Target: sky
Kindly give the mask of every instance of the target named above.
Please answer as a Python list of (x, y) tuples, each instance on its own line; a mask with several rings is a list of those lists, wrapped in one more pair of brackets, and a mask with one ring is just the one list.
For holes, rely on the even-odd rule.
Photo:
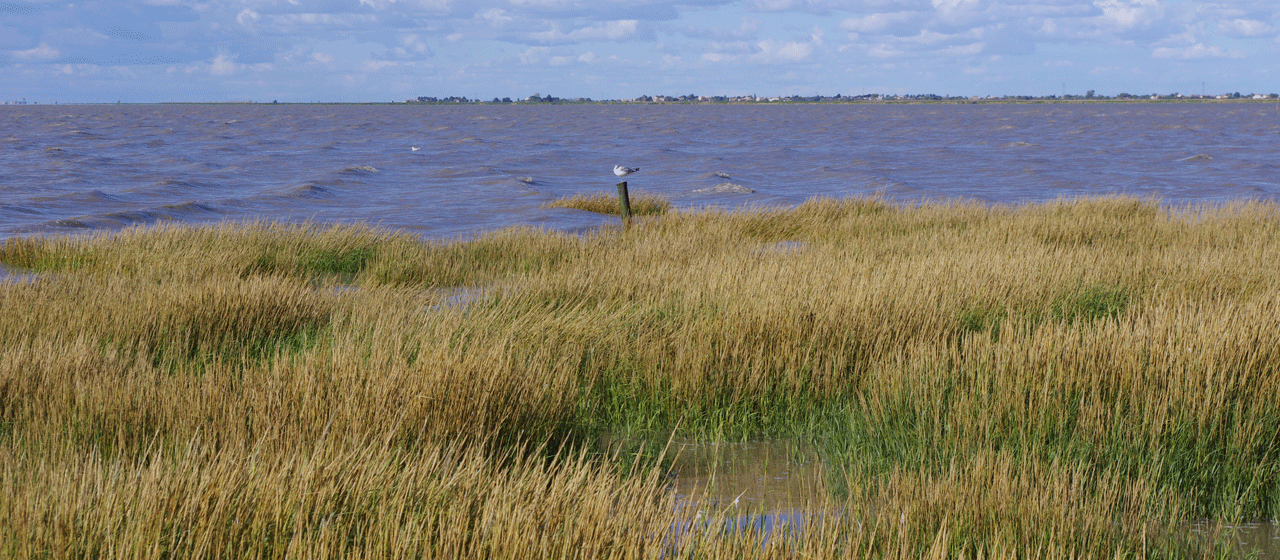
[(0, 2), (0, 101), (69, 102), (251, 101), (266, 102), (387, 102), (419, 97), (523, 98), (536, 94), (565, 98), (628, 99), (643, 95), (792, 95), (933, 94), (954, 96), (1173, 93), (1280, 93), (1280, 1), (1274, 0), (520, 0), (148, 0), (128, 2), (88, 0), (79, 2)]

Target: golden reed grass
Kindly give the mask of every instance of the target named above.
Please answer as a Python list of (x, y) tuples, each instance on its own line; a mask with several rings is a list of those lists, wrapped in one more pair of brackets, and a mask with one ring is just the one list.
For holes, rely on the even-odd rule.
[[(1188, 521), (1280, 518), (1280, 207), (1262, 202), (1167, 209), (1144, 199), (1104, 198), (1007, 207), (957, 203), (893, 207), (875, 199), (815, 200), (795, 208), (679, 212), (581, 236), (522, 229), (439, 243), (366, 227), (261, 224), (157, 227), (78, 237), (9, 239), (0, 248), (0, 262), (42, 274), (0, 286), (0, 551), (6, 557), (411, 557), (578, 558), (861, 557), (1186, 557), (1222, 551), (1181, 535)], [(768, 534), (757, 525), (734, 531), (740, 511), (679, 506), (652, 454), (593, 449), (593, 435), (607, 431), (660, 435), (676, 427), (695, 436), (787, 435), (815, 440), (827, 468), (800, 532)], [(471, 300), (457, 302), (453, 288), (474, 288)]]
[[(570, 208), (605, 214), (620, 215), (621, 212), (618, 197), (605, 194), (585, 195), (580, 194), (569, 197), (563, 197), (545, 204), (544, 208)], [(661, 196), (653, 195), (639, 195), (629, 199), (632, 214), (637, 216), (648, 215), (658, 215), (666, 213), (671, 207), (670, 202)]]

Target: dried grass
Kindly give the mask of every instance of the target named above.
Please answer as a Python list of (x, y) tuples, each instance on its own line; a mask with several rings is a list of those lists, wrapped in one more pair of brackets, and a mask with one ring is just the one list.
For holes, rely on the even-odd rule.
[[(544, 205), (545, 208), (567, 208), (584, 210), (602, 214), (621, 215), (618, 197), (605, 194), (585, 195), (579, 194), (571, 197), (562, 197)], [(641, 216), (663, 214), (670, 210), (672, 204), (666, 199), (657, 195), (641, 195), (628, 198), (632, 215)]]
[[(263, 224), (138, 229), (80, 237), (10, 239), (0, 246), (0, 262), (43, 273), (0, 287), (0, 554), (11, 557), (794, 557), (1179, 557), (1213, 552), (1178, 535), (1189, 520), (1280, 518), (1280, 207), (1261, 203), (1167, 209), (1145, 200), (1107, 197), (1008, 208), (952, 203), (898, 208), (873, 199), (815, 200), (794, 209), (680, 212), (582, 236), (519, 229), (439, 243), (370, 228)], [(781, 434), (811, 438), (821, 446), (829, 476), (816, 482), (806, 530), (784, 537), (754, 529), (723, 531), (742, 512), (676, 507), (653, 452), (613, 455), (590, 445), (607, 430), (661, 436), (676, 426), (693, 436)], [(480, 289), (470, 301), (450, 301), (458, 287)]]

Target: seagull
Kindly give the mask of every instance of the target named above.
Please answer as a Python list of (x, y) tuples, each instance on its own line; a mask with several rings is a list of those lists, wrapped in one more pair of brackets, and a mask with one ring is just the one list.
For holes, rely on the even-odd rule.
[(413, 146), (411, 146), (411, 151), (413, 151), (415, 152), (420, 150), (421, 148)]
[(624, 177), (634, 173), (641, 169), (637, 167), (635, 168), (627, 167), (620, 165), (615, 165), (614, 170), (614, 174), (620, 177)]

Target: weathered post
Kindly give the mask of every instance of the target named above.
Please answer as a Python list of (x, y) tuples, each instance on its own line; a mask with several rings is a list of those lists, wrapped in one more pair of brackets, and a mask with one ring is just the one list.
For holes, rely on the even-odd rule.
[(626, 227), (630, 227), (632, 222), (627, 182), (624, 181), (617, 184), (620, 212), (623, 221)]

